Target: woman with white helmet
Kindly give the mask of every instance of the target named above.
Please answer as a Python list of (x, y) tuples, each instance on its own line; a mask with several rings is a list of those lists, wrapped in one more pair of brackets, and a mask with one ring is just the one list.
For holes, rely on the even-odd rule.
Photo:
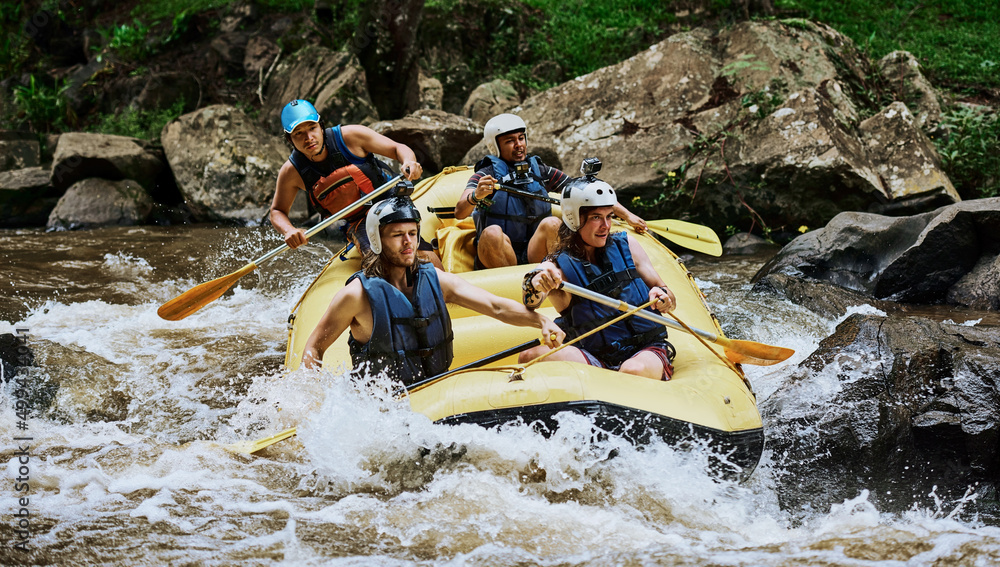
[[(610, 232), (617, 194), (610, 185), (591, 175), (568, 184), (563, 191), (561, 201), (563, 224), (559, 229), (560, 239), (555, 251), (538, 268), (527, 273), (524, 282), (524, 304), (530, 309), (537, 308), (547, 296), (561, 315), (565, 326), (582, 334), (621, 315), (616, 310), (590, 300), (574, 296), (558, 287), (565, 281), (634, 305), (655, 301), (652, 307), (661, 312), (673, 311), (677, 302), (655, 269), (647, 254), (635, 239), (625, 231)], [(655, 379), (668, 380), (673, 372), (672, 362), (675, 352), (667, 339), (666, 327), (634, 316), (613, 324), (554, 354), (549, 358), (579, 362)], [(521, 362), (535, 358), (550, 349), (544, 345), (521, 353)]]
[(361, 271), (355, 273), (335, 296), (304, 347), (303, 361), (307, 367), (319, 367), (326, 349), (346, 330), (350, 329), (349, 346), (354, 367), (369, 363), (375, 371), (388, 370), (395, 379), (409, 384), (447, 371), (452, 361), (453, 332), (446, 304), (456, 304), (513, 325), (541, 328), (544, 345), (558, 346), (565, 335), (550, 319), (527, 308), (515, 301), (499, 297), (467, 282), (459, 276), (442, 271), (417, 258), (420, 214), (408, 197), (393, 197), (374, 204), (367, 213), (366, 230), (372, 246), (364, 253)]
[[(548, 192), (558, 192), (572, 179), (563, 172), (545, 164), (536, 156), (527, 154), (526, 124), (518, 115), (504, 113), (491, 118), (484, 127), (484, 141), (490, 153), (476, 164), (476, 168), (455, 208), (455, 218), (462, 219), (473, 216), (477, 232), (475, 242), (477, 268), (493, 268), (541, 261), (555, 242), (560, 220), (552, 216), (551, 205), (546, 202), (497, 190), (497, 184), (510, 178), (516, 164), (526, 164), (527, 177), (516, 189), (548, 199)], [(619, 204), (614, 212), (639, 230), (645, 230), (645, 222)]]

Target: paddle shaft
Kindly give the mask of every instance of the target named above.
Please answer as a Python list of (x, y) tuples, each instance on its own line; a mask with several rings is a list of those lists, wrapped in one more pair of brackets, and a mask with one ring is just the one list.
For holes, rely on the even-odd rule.
[[(401, 178), (401, 176), (396, 176), (370, 193), (364, 196), (335, 214), (323, 220), (305, 232), (305, 235), (307, 239), (320, 232), (340, 220), (350, 215), (373, 200), (391, 189)], [(286, 251), (291, 248), (286, 244), (284, 244), (268, 252), (253, 262), (253, 264), (258, 265), (269, 260)]]
[[(635, 308), (634, 306), (619, 300), (614, 299), (573, 284), (564, 281), (561, 285), (562, 288), (571, 293), (598, 303), (623, 311), (627, 311)], [(687, 332), (688, 330), (675, 320), (644, 310), (636, 312), (636, 315), (645, 319), (662, 324), (674, 329)], [(718, 342), (719, 336), (713, 333), (695, 328), (691, 328), (692, 332), (712, 342)]]
[(408, 392), (414, 392), (455, 373), (465, 370), (475, 368), (501, 360), (511, 355), (516, 354), (542, 344), (539, 339), (535, 339), (503, 351), (466, 364), (457, 368), (449, 370), (433, 377), (422, 380), (411, 385), (406, 388)]
[(533, 199), (557, 205), (561, 204), (559, 199), (557, 199), (528, 192), (503, 184), (497, 182), (497, 187), (498, 189), (517, 196)]

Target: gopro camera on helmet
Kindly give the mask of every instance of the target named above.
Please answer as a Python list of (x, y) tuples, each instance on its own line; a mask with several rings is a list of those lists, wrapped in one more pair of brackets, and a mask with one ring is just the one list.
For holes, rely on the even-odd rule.
[(517, 186), (529, 185), (532, 181), (529, 175), (530, 169), (530, 164), (526, 161), (519, 161), (514, 163), (510, 174), (501, 179), (501, 183), (506, 184)]
[(414, 191), (414, 187), (411, 181), (404, 179), (400, 179), (393, 188), (389, 192), (389, 197), (410, 197)]
[(591, 179), (595, 177), (602, 167), (602, 163), (599, 158), (593, 157), (583, 159), (580, 170), (583, 175)]

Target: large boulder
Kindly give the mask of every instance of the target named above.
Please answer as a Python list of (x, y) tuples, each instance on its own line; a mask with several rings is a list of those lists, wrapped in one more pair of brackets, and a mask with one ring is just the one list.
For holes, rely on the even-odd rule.
[[(783, 507), (791, 510), (836, 504), (868, 490), (882, 511), (902, 511), (917, 502), (932, 508), (935, 499), (960, 499), (971, 485), (988, 491), (1000, 476), (1000, 327), (940, 323), (918, 317), (851, 315), (794, 371), (792, 378), (764, 400), (760, 408), (768, 433), (768, 445), (779, 477), (778, 494)], [(988, 512), (995, 516), (999, 512), (995, 498)]]
[(438, 110), (420, 110), (400, 120), (380, 122), (371, 125), (374, 130), (398, 142), (404, 143), (413, 150), (426, 173), (431, 174), (439, 172), (446, 166), (461, 165), (464, 154), (482, 138), (482, 129), (469, 119)]
[[(912, 214), (958, 199), (935, 159), (925, 136), (897, 109), (888, 110), (861, 129), (862, 118), (884, 111), (862, 89), (873, 66), (848, 38), (821, 23), (742, 22), (716, 33), (703, 29), (677, 34), (616, 65), (603, 68), (528, 98), (515, 112), (525, 118), (533, 144), (553, 145), (564, 164), (577, 164), (585, 157), (598, 156), (606, 163), (602, 175), (625, 194), (670, 210), (671, 215), (689, 214), (720, 229), (754, 217), (772, 226), (822, 226), (838, 213), (905, 198)], [(913, 198), (927, 190), (942, 198), (930, 202)], [(896, 186), (879, 178), (884, 171), (896, 174)], [(896, 151), (888, 155), (885, 148), (921, 149), (918, 154)]]
[(51, 173), (49, 169), (40, 167), (29, 168), (0, 172), (0, 227), (19, 227), (44, 226), (61, 193), (53, 189), (50, 183)]
[(153, 144), (144, 140), (124, 136), (79, 132), (67, 132), (60, 136), (53, 157), (51, 184), (55, 189), (64, 190), (80, 180), (96, 177), (112, 180), (132, 179), (151, 192), (167, 169), (162, 151)]
[(143, 224), (153, 210), (153, 200), (141, 185), (135, 181), (129, 179), (114, 181), (98, 178), (88, 178), (76, 183), (66, 191), (50, 214), (47, 223), (48, 229), (67, 229), (90, 228), (105, 226), (127, 226)]
[(462, 109), (462, 115), (467, 117), (483, 127), (489, 119), (498, 114), (504, 113), (520, 105), (521, 99), (511, 82), (503, 79), (498, 79), (480, 85), (473, 90)]
[(841, 213), (825, 227), (797, 237), (759, 270), (752, 280), (757, 281), (769, 274), (774, 273), (829, 282), (877, 298), (909, 303), (939, 303), (958, 300), (964, 293), (950, 290), (957, 285), (968, 290), (968, 282), (988, 277), (1000, 251), (1000, 197), (953, 204), (927, 213), (905, 217), (891, 217), (867, 213)]
[(5, 130), (0, 130), (0, 172), (40, 166), (40, 146), (37, 137), (31, 134)]
[(379, 120), (379, 115), (369, 96), (365, 71), (351, 52), (334, 51), (318, 46), (307, 46), (277, 64), (268, 80), (265, 93), (265, 104), (261, 112), (264, 127), (270, 132), (281, 133), (280, 114), (283, 106), (293, 99), (304, 99), (312, 101), (327, 125), (358, 123), (368, 125)]
[(237, 219), (246, 220), (259, 220), (266, 212), (273, 194), (278, 172), (289, 152), (280, 136), (264, 131), (240, 109), (225, 105), (213, 105), (182, 116), (164, 126), (161, 136), (162, 144), (179, 189), (189, 207), (199, 220)]

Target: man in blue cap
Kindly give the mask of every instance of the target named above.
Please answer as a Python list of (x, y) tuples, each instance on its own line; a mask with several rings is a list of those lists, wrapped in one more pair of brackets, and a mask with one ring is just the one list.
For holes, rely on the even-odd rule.
[[(292, 100), (281, 111), (281, 120), (286, 140), (294, 149), (280, 170), (270, 211), (270, 221), (289, 247), (296, 248), (308, 242), (304, 230), (293, 225), (288, 215), (298, 191), (305, 191), (312, 206), (325, 217), (335, 214), (390, 180), (391, 172), (375, 157), (375, 153), (401, 163), (401, 174), (408, 180), (420, 179), (422, 169), (412, 149), (362, 125), (340, 125), (330, 128), (325, 128), (315, 107), (307, 100)], [(347, 239), (363, 251), (371, 247), (363, 226), (367, 208), (362, 208), (350, 217), (342, 228)], [(422, 250), (430, 259), (440, 261), (432, 250)]]

